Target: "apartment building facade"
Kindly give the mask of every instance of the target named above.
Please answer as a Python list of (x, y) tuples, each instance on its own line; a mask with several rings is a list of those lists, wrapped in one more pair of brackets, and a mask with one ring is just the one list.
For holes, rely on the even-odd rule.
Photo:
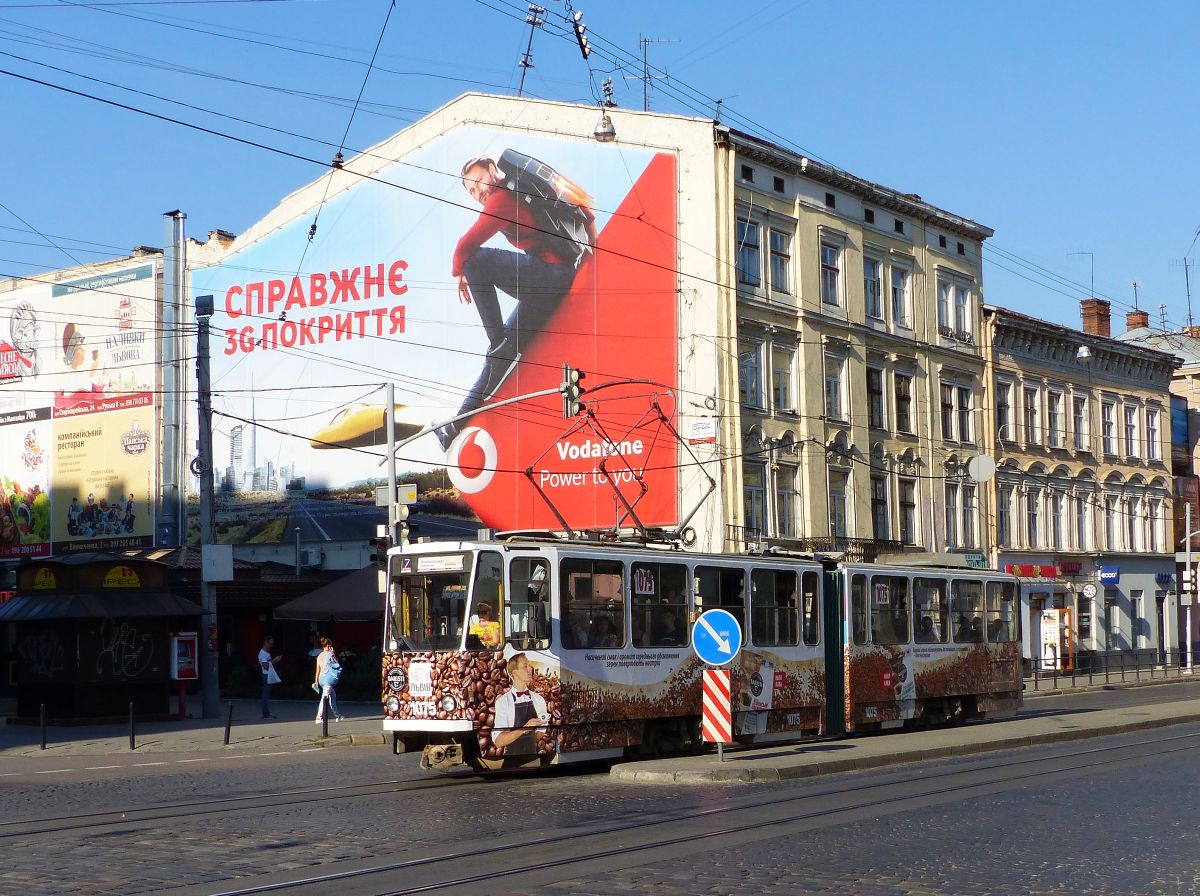
[(727, 488), (728, 549), (763, 543), (804, 550), (830, 550), (870, 558), (911, 551), (967, 555), (981, 564), (989, 547), (985, 490), (967, 473), (968, 461), (983, 450), (981, 407), (984, 365), (981, 347), (982, 245), (992, 230), (902, 193), (879, 186), (744, 134), (728, 135), (732, 195), (733, 289), (736, 293), (737, 397), (741, 451), (725, 472), (725, 482), (741, 482), (741, 506), (735, 489)]
[(1039, 657), (1043, 610), (1062, 610), (1072, 651), (1166, 650), (1178, 644), (1179, 627), (1171, 528), (1172, 504), (1169, 385), (1178, 360), (1168, 353), (1111, 339), (1108, 302), (1091, 298), (1084, 301), (1082, 332), (985, 304), (984, 349), (988, 365), (986, 404), (992, 411), (985, 444), (997, 467), (988, 487), (995, 512), (992, 566), (1020, 576), (1026, 657)]

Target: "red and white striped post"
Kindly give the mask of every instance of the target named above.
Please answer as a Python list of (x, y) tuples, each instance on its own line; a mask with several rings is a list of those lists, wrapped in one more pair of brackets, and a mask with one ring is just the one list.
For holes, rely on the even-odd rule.
[(723, 744), (733, 744), (733, 721), (731, 691), (731, 672), (727, 669), (705, 669), (703, 676), (703, 692), (701, 733), (703, 741), (717, 744), (719, 761), (723, 761)]

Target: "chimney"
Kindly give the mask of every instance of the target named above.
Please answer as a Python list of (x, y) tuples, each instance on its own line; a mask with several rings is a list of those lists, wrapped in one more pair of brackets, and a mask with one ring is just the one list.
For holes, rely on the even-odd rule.
[(1106, 337), (1111, 337), (1110, 312), (1110, 305), (1108, 301), (1089, 297), (1081, 302), (1082, 313), (1083, 331), (1090, 335)]
[(1147, 311), (1136, 309), (1127, 313), (1127, 331), (1133, 330), (1139, 328), (1148, 328), (1149, 324), (1149, 315)]

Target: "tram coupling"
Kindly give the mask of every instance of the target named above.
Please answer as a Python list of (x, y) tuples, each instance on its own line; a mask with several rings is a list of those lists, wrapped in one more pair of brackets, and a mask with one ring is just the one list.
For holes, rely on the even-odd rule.
[(433, 744), (424, 747), (419, 764), (421, 769), (430, 770), (447, 771), (467, 764), (464, 760), (464, 752), (462, 746), (458, 744)]

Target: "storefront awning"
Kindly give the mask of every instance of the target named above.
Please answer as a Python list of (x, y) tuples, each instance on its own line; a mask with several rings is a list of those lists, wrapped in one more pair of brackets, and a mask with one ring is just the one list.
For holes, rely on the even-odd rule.
[(193, 601), (168, 593), (152, 593), (94, 594), (73, 594), (19, 595), (0, 607), (0, 623), (11, 622), (44, 621), (68, 619), (199, 616), (203, 613), (202, 608)]
[(327, 584), (301, 597), (275, 608), (274, 615), (275, 619), (310, 621), (376, 621), (382, 619), (384, 607), (383, 598), (379, 591), (379, 571), (373, 564)]

